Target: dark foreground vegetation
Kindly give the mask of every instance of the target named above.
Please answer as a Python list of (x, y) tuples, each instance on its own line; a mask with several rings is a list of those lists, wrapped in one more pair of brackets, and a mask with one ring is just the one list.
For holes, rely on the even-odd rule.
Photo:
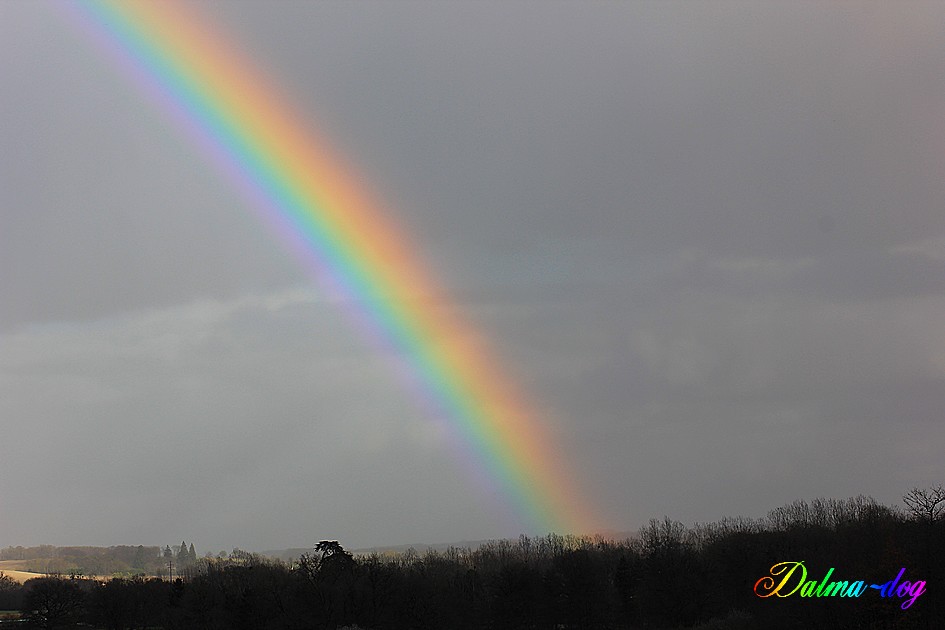
[[(190, 576), (171, 580), (143, 577), (117, 578), (103, 583), (89, 578), (59, 576), (33, 579), (21, 586), (0, 577), (0, 610), (22, 610), (26, 621), (15, 625), (47, 628), (86, 627), (109, 629), (334, 629), (346, 627), (382, 630), (404, 628), (461, 629), (783, 628), (945, 628), (945, 582), (941, 565), (945, 543), (945, 493), (933, 488), (902, 512), (866, 497), (793, 503), (774, 510), (764, 519), (730, 519), (689, 528), (669, 519), (650, 522), (635, 539), (622, 541), (557, 535), (490, 542), (476, 549), (354, 557), (335, 541), (323, 541), (292, 565), (241, 552), (198, 560)], [(753, 589), (776, 563), (804, 561), (810, 579), (820, 580), (834, 567), (833, 579), (881, 585), (906, 569), (900, 580), (924, 581), (928, 588), (903, 611), (904, 599), (867, 588), (860, 597), (801, 597), (799, 590), (789, 597), (758, 598)]]

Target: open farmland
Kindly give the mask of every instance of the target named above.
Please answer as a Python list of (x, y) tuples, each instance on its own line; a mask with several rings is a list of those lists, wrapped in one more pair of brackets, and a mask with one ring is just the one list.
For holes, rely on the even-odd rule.
[(44, 574), (21, 571), (9, 570), (2, 570), (0, 573), (11, 578), (17, 582), (22, 584), (23, 583), (30, 579), (44, 576)]
[(7, 576), (20, 583), (36, 577), (41, 577), (45, 574), (23, 570), (29, 561), (13, 560), (0, 561), (0, 573)]

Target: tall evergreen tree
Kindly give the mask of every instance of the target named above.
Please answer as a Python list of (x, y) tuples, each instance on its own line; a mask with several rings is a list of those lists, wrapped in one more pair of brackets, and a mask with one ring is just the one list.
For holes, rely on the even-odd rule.
[(183, 541), (179, 549), (177, 556), (177, 563), (179, 568), (182, 569), (190, 565), (189, 558), (189, 554), (187, 545), (185, 541)]

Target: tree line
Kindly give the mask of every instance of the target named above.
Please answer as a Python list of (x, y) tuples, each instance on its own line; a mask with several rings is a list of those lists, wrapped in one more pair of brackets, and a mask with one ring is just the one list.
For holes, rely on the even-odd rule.
[[(747, 628), (930, 628), (945, 618), (942, 560), (945, 549), (945, 489), (935, 488), (906, 494), (904, 510), (883, 505), (868, 497), (797, 501), (773, 510), (762, 519), (734, 518), (688, 527), (672, 519), (652, 520), (634, 538), (623, 540), (554, 534), (488, 542), (476, 548), (453, 548), (440, 552), (353, 556), (337, 541), (322, 541), (291, 565), (238, 550), (224, 558), (199, 558), (191, 575), (171, 581), (140, 577), (114, 579), (103, 583), (86, 579), (40, 578), (19, 586), (0, 578), (0, 608), (20, 609), (35, 627), (66, 627), (79, 623), (109, 630), (140, 628), (191, 629), (442, 629), (628, 629), (647, 628), (711, 630)], [(898, 600), (869, 591), (859, 598), (759, 598), (752, 587), (778, 562), (803, 560), (813, 575), (824, 575), (831, 568), (850, 579), (885, 582), (905, 568), (909, 579), (926, 581), (928, 591), (905, 611)]]

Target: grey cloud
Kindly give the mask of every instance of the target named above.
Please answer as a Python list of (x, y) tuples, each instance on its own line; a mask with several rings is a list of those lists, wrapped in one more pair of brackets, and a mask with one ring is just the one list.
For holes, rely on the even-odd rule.
[[(511, 377), (548, 411), (547, 424), (592, 500), (609, 513), (614, 529), (629, 529), (656, 515), (700, 521), (737, 513), (755, 515), (798, 497), (871, 493), (890, 503), (911, 486), (941, 481), (938, 453), (945, 348), (941, 348), (943, 203), (940, 116), (945, 101), (940, 5), (740, 3), (278, 3), (196, 3), (354, 169), (445, 286), (446, 307), (484, 332)], [(15, 543), (173, 543), (176, 509), (191, 513), (197, 539), (214, 548), (297, 546), (322, 533), (361, 545), (516, 535), (522, 526), (464, 455), (454, 432), (428, 417), (337, 304), (302, 284), (311, 280), (244, 200), (191, 144), (52, 3), (0, 3), (0, 314), (0, 456), (47, 463), (0, 477), (0, 534)], [(28, 529), (7, 516), (9, 509), (34, 513), (43, 525)]]

